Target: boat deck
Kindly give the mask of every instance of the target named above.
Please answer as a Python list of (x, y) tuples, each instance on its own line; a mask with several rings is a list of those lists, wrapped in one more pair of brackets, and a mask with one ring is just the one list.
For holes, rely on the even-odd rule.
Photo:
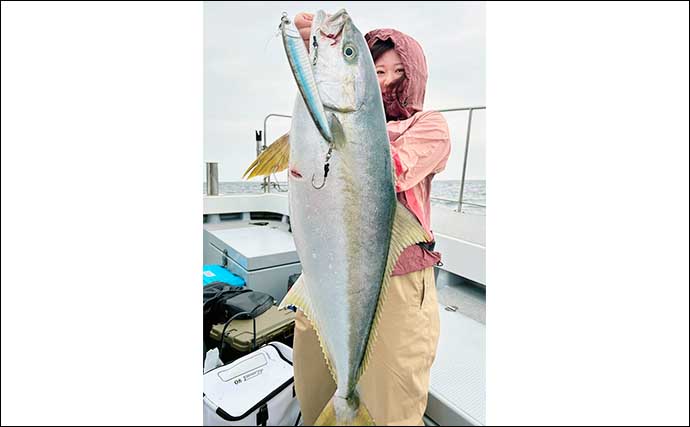
[[(436, 358), (431, 370), (429, 397), (426, 416), (439, 425), (485, 425), (485, 290), (470, 282), (449, 274), (439, 271), (436, 285), (438, 294), (441, 329)], [(445, 307), (457, 307), (456, 311), (448, 311)]]

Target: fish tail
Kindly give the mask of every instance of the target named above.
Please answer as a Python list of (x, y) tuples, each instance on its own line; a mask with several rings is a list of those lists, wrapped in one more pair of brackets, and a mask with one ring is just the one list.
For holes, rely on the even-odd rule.
[(375, 425), (374, 421), (369, 411), (359, 397), (358, 393), (355, 390), (349, 398), (339, 397), (337, 391), (329, 401), (322, 411), (315, 422), (314, 426), (371, 426)]

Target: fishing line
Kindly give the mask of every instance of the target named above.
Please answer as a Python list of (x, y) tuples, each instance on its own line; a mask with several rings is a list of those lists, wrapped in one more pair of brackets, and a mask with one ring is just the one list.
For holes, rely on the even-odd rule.
[[(281, 26), (279, 25), (275, 33), (272, 33), (268, 38), (264, 48), (264, 53), (266, 52), (270, 43), (273, 39), (278, 38), (281, 34)], [(283, 18), (287, 19), (287, 12), (282, 12), (281, 19), (281, 25), (283, 21)]]
[(268, 38), (264, 48), (264, 53), (266, 53), (270, 43), (275, 39), (279, 37), (281, 33), (280, 29), (278, 29), (275, 33), (271, 34)]

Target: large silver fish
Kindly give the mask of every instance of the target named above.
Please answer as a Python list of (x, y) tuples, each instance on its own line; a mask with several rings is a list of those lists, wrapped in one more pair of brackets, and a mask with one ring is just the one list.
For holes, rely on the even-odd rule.
[(281, 307), (292, 305), (302, 310), (316, 331), (328, 366), (337, 387), (335, 394), (317, 420), (316, 425), (373, 425), (375, 421), (359, 399), (357, 384), (372, 354), (391, 272), (399, 255), (405, 247), (429, 238), (415, 217), (396, 200), (392, 164), (383, 104), (374, 64), (365, 39), (344, 9), (330, 16), (320, 10), (315, 16), (311, 30), (309, 54), (293, 23), (284, 15), (281, 25), (285, 50), (300, 92), (295, 102), (290, 132), (270, 146), (249, 168), (253, 176), (274, 172), (289, 167), (289, 204), (293, 236), (302, 267), (302, 275), (281, 303)]

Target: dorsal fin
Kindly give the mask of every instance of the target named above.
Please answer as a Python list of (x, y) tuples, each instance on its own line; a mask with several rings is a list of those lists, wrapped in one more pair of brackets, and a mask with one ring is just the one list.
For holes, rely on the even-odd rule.
[(289, 161), (290, 144), (289, 143), (289, 133), (286, 133), (277, 139), (260, 154), (246, 170), (243, 176), (244, 179), (249, 179), (258, 176), (264, 176), (279, 172), (287, 169)]

